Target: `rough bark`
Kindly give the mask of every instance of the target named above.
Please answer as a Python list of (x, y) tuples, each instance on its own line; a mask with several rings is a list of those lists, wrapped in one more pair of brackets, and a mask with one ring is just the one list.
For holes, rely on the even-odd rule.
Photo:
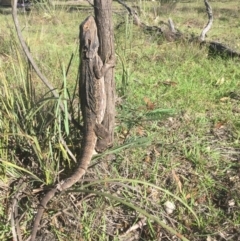
[[(98, 53), (104, 64), (109, 59), (115, 55), (114, 46), (113, 24), (112, 17), (112, 0), (94, 0), (94, 6), (96, 23), (98, 31), (99, 43), (100, 47)], [(114, 73), (114, 69), (110, 69), (106, 73), (104, 77), (105, 83), (105, 90), (107, 99), (106, 102), (106, 110), (103, 122), (104, 127), (109, 131), (109, 141), (108, 145), (111, 146), (113, 142), (114, 138), (114, 134), (115, 112), (115, 86)]]

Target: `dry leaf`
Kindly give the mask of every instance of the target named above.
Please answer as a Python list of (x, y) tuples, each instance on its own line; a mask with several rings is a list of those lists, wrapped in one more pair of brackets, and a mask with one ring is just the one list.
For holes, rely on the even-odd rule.
[(214, 128), (219, 129), (224, 128), (224, 126), (226, 123), (226, 121), (222, 121), (224, 122), (217, 122), (214, 127)]
[(177, 83), (173, 81), (168, 80), (161, 82), (165, 85), (171, 86), (174, 87), (178, 84)]
[(155, 104), (152, 102), (151, 102), (149, 98), (145, 97), (144, 96), (144, 101), (146, 104), (148, 110), (153, 110), (155, 108)]
[(180, 192), (182, 192), (182, 184), (179, 177), (178, 176), (175, 172), (176, 171), (172, 170), (172, 174), (175, 181)]
[(127, 128), (122, 128), (120, 135), (119, 133), (119, 138), (124, 139), (129, 135), (129, 130), (125, 129)]
[(156, 157), (160, 156), (160, 152), (158, 150), (157, 151), (155, 146), (154, 145), (153, 152), (154, 150), (154, 154)]
[(206, 202), (206, 196), (204, 195), (200, 197), (195, 201), (199, 204), (202, 204)]
[(194, 198), (195, 198), (197, 194), (197, 190), (193, 190), (192, 192), (187, 194), (185, 198), (187, 199)]
[(212, 241), (211, 237), (208, 235), (206, 241)]
[(142, 126), (138, 126), (137, 128), (137, 132), (136, 130), (138, 136), (142, 136), (141, 137), (145, 135), (145, 131), (143, 127)]
[(185, 197), (186, 199), (190, 199), (192, 196), (189, 192)]
[(219, 100), (222, 102), (226, 102), (230, 100), (230, 98), (228, 97), (223, 97)]
[(151, 158), (150, 155), (147, 155), (144, 160), (145, 162), (150, 163), (151, 162)]
[(216, 85), (222, 85), (225, 81), (224, 77), (222, 77), (222, 78), (217, 80)]

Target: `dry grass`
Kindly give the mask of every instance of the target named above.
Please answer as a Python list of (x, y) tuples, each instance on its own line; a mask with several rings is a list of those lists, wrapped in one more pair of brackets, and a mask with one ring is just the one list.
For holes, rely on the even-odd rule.
[[(116, 51), (118, 58), (116, 70), (116, 79), (118, 98), (114, 147), (102, 155), (95, 158), (83, 181), (68, 192), (60, 194), (51, 201), (43, 217), (41, 234), (38, 241), (45, 237), (51, 240), (155, 240), (180, 240), (180, 236), (167, 231), (163, 228), (165, 224), (192, 241), (239, 240), (240, 207), (239, 144), (240, 135), (239, 124), (240, 111), (239, 107), (240, 95), (239, 89), (240, 63), (238, 59), (207, 59), (207, 51), (186, 43), (167, 43), (148, 33), (144, 33), (125, 19), (125, 24), (120, 24), (124, 17), (114, 13)], [(64, 118), (59, 112), (56, 100), (51, 99), (26, 61), (17, 42), (12, 26), (11, 15), (1, 15), (0, 19), (5, 25), (0, 30), (0, 75), (1, 79), (0, 110), (0, 190), (1, 197), (0, 214), (0, 240), (13, 240), (13, 222), (19, 220), (19, 228), (24, 240), (29, 236), (33, 217), (40, 199), (48, 187), (69, 175), (74, 167), (59, 143), (59, 133), (62, 133), (69, 147), (77, 157), (81, 136), (71, 124), (68, 137), (63, 126)], [(61, 89), (64, 81), (62, 66), (67, 66), (73, 53), (73, 58), (66, 82), (70, 94), (77, 102), (78, 98), (75, 91), (78, 67), (78, 25), (89, 13), (80, 9), (47, 7), (37, 4), (29, 14), (21, 13), (19, 17), (21, 21), (22, 31), (34, 57), (44, 73), (56, 88)], [(204, 9), (201, 2), (195, 3), (179, 3), (167, 13), (161, 12), (158, 18), (158, 3), (143, 2), (141, 17), (151, 25), (167, 20), (170, 14), (179, 30), (188, 33), (198, 35), (206, 22)], [(240, 13), (237, 3), (213, 3), (212, 4), (215, 15), (214, 25), (208, 36), (208, 40), (220, 39), (231, 46), (239, 49), (239, 22), (235, 15)], [(127, 230), (144, 217), (148, 217), (143, 227), (124, 235)], [(165, 206), (166, 200), (176, 205), (176, 209), (171, 214), (167, 213)], [(11, 223), (10, 212), (15, 202), (19, 213)], [(24, 177), (25, 188), (18, 185), (20, 177)], [(69, 110), (73, 104), (68, 100)]]

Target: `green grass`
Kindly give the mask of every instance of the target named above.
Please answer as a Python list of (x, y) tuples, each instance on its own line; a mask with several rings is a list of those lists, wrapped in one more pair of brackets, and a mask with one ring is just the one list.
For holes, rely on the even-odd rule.
[[(114, 13), (115, 34), (115, 48), (118, 60), (115, 75), (118, 97), (114, 147), (93, 159), (92, 164), (85, 176), (86, 181), (53, 199), (43, 217), (46, 228), (60, 240), (130, 240), (135, 234), (135, 240), (180, 240), (173, 231), (192, 241), (215, 240), (236, 240), (239, 235), (240, 212), (239, 171), (240, 110), (239, 106), (240, 96), (239, 88), (240, 60), (208, 59), (206, 50), (185, 42), (168, 43), (135, 27), (127, 16)], [(60, 141), (61, 134), (76, 157), (80, 150), (81, 135), (72, 125), (68, 125), (64, 116), (60, 111), (58, 100), (52, 97), (28, 64), (22, 52), (13, 29), (13, 25), (10, 14), (0, 15), (0, 20), (3, 24), (0, 30), (0, 188), (1, 195), (0, 214), (0, 240), (13, 240), (9, 215), (16, 186), (21, 176), (27, 177), (27, 188), (20, 197), (18, 204), (22, 236), (25, 240), (29, 235), (36, 208), (43, 194), (41, 184), (51, 185), (68, 176), (75, 165), (70, 159)], [(79, 10), (69, 12), (70, 6), (52, 7), (36, 6), (29, 14), (19, 13), (22, 32), (34, 58), (42, 71), (59, 91), (69, 110), (73, 109), (75, 118), (78, 119), (78, 95), (75, 89), (79, 62), (78, 55), (78, 45), (79, 25), (89, 12)], [(206, 22), (206, 14), (202, 2), (192, 3), (179, 3), (163, 11), (156, 3), (142, 1), (141, 19), (151, 25), (156, 25), (161, 20), (166, 21), (170, 15), (178, 28), (185, 33), (199, 35)], [(236, 15), (240, 13), (235, 2), (225, 3), (213, 3), (214, 23), (206, 40), (218, 40), (239, 49), (240, 22)], [(142, 230), (136, 230), (123, 237), (124, 232), (145, 216), (148, 220)], [(166, 201), (172, 201), (177, 207), (172, 214), (167, 214), (163, 206)], [(73, 57), (67, 76), (64, 75), (72, 55)], [(115, 155), (114, 160), (109, 160), (108, 155)], [(118, 10), (119, 6), (115, 1), (114, 8)]]

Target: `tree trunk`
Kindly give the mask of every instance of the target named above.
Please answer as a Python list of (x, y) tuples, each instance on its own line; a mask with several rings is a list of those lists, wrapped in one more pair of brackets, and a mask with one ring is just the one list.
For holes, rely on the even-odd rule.
[[(114, 46), (113, 26), (112, 15), (112, 0), (94, 0), (94, 7), (96, 23), (98, 31), (99, 43), (99, 55), (104, 63), (107, 62), (110, 57), (115, 55)], [(109, 132), (110, 136), (109, 145), (113, 145), (114, 135), (115, 113), (115, 88), (114, 73), (114, 69), (112, 68), (106, 72), (104, 79), (105, 79), (105, 89), (107, 97), (107, 103), (106, 110), (103, 122), (103, 124)]]

